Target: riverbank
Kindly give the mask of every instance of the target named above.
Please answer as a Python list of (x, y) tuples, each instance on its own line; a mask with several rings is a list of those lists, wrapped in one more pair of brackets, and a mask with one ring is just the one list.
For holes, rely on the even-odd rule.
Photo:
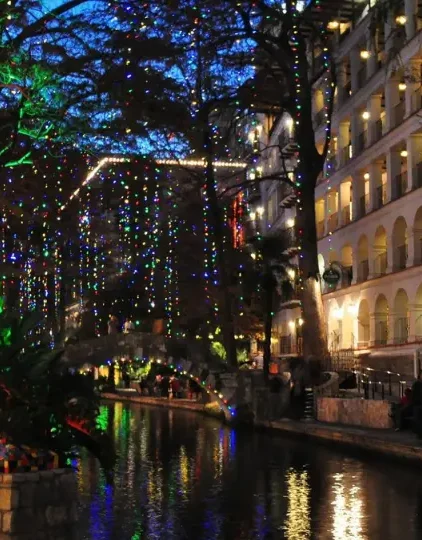
[(108, 393), (104, 393), (101, 395), (102, 399), (114, 401), (123, 401), (155, 406), (169, 408), (180, 409), (205, 413), (205, 405), (196, 401), (187, 399), (170, 399), (150, 397), (140, 396), (136, 393), (120, 392), (118, 394)]
[(262, 422), (256, 427), (268, 429), (298, 437), (318, 440), (327, 443), (331, 443), (365, 451), (374, 454), (380, 454), (398, 459), (416, 461), (422, 465), (422, 442), (411, 432), (396, 432), (392, 430), (384, 430), (364, 428), (334, 424), (327, 424), (315, 421), (293, 421), (287, 420), (272, 422)]
[[(395, 432), (391, 430), (380, 430), (333, 424), (329, 424), (313, 421), (301, 421), (284, 420), (275, 422), (260, 422), (256, 427), (290, 435), (298, 437), (314, 439), (327, 443), (331, 443), (399, 459), (417, 461), (422, 465), (422, 442), (412, 432)], [(127, 393), (111, 394), (102, 394), (103, 399), (114, 401), (123, 401), (167, 408), (186, 410), (208, 414), (204, 404), (189, 399), (168, 399), (138, 396)]]

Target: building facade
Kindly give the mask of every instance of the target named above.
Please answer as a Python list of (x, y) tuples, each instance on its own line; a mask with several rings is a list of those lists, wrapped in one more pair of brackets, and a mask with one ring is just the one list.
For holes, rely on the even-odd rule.
[[(332, 353), (350, 352), (365, 365), (411, 375), (418, 370), (418, 351), (422, 346), (422, 9), (418, 0), (404, 0), (396, 3), (382, 20), (374, 21), (368, 6), (356, 21), (334, 20), (330, 23), (336, 43), (338, 82), (332, 119), (332, 141), (322, 175), (317, 186), (315, 198), (320, 272), (322, 276), (329, 268), (332, 279), (322, 283), (329, 347)], [(293, 227), (295, 211), (289, 187), (267, 181), (261, 186), (262, 206), (259, 226), (267, 233)], [(290, 117), (283, 116), (267, 126), (263, 121), (262, 142), (269, 146), (280, 144), (281, 151), (264, 152), (260, 166), (263, 174), (279, 169), (283, 158), (287, 170), (294, 170), (295, 162), (294, 136)], [(290, 299), (281, 305), (276, 318), (273, 341), (275, 355), (300, 353), (301, 314), (299, 304)], [(323, 76), (314, 86), (314, 121), (316, 144), (322, 149), (325, 140), (327, 88)]]

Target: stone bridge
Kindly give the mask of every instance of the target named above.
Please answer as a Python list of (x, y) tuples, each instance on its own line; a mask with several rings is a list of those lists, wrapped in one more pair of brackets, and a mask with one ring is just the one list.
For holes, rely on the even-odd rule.
[(252, 400), (253, 373), (248, 370), (229, 370), (226, 364), (210, 359), (206, 362), (203, 355), (187, 346), (186, 351), (187, 358), (171, 356), (172, 342), (161, 336), (144, 333), (133, 332), (128, 334), (118, 334), (103, 336), (89, 340), (66, 344), (65, 357), (74, 366), (92, 365), (97, 366), (112, 362), (114, 358), (126, 356), (137, 359), (148, 361), (168, 367), (181, 376), (195, 380), (205, 393), (209, 395), (211, 401), (217, 403), (227, 420), (232, 421), (236, 415), (236, 411), (242, 404), (250, 404)]

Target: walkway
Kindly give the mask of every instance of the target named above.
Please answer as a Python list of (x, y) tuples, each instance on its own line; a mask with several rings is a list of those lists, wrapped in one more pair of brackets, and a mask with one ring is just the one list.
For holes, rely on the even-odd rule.
[(396, 432), (392, 430), (381, 430), (315, 422), (282, 420), (277, 422), (261, 422), (260, 426), (276, 430), (280, 432), (312, 438), (344, 445), (401, 459), (418, 460), (422, 465), (422, 440), (417, 439), (416, 435), (409, 431), (401, 432)]
[(174, 399), (151, 397), (140, 396), (134, 392), (124, 391), (120, 391), (116, 394), (112, 393), (105, 393), (101, 394), (102, 399), (114, 401), (123, 401), (169, 408), (174, 408), (194, 411), (205, 412), (205, 404), (193, 400), (185, 399)]

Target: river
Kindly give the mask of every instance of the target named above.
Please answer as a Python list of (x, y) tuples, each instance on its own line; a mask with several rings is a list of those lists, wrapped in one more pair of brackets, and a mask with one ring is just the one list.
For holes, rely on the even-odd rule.
[(290, 540), (379, 540), (400, 539), (411, 540), (422, 539), (422, 471), (382, 460), (354, 457), (335, 448), (327, 448), (311, 442), (296, 441), (274, 434), (231, 429), (210, 418), (188, 412), (117, 403), (102, 406), (101, 421), (113, 435), (119, 455), (113, 487), (108, 486), (94, 459), (84, 455), (79, 464), (78, 481), (81, 499), (81, 512), (78, 536), (79, 540), (183, 540), (285, 539)]

